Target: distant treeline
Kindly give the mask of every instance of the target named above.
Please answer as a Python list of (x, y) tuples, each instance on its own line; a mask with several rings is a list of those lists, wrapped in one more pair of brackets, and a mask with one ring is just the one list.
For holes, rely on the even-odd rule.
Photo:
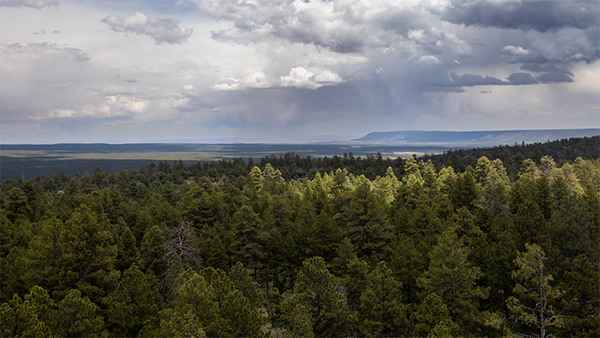
[[(149, 160), (109, 160), (87, 159), (60, 159), (44, 157), (20, 157), (0, 156), (2, 181), (9, 179), (19, 179), (27, 180), (44, 175), (52, 175), (61, 172), (71, 177), (77, 175), (82, 175), (86, 172), (93, 173), (96, 167), (101, 168), (103, 172), (112, 173), (116, 173), (122, 170), (137, 170), (150, 162)], [(194, 161), (187, 161), (191, 163)]]
[(573, 161), (579, 157), (586, 159), (596, 159), (600, 157), (600, 136), (592, 136), (594, 137), (573, 138), (550, 141), (544, 143), (516, 144), (512, 146), (507, 145), (488, 148), (475, 148), (467, 150), (463, 149), (450, 150), (440, 155), (428, 155), (421, 157), (426, 161), (430, 159), (438, 168), (444, 165), (451, 165), (455, 171), (463, 172), (469, 164), (474, 168), (477, 161), (481, 156), (485, 156), (491, 160), (498, 159), (502, 160), (509, 173), (514, 172), (522, 162), (525, 158), (529, 158), (538, 163), (543, 155), (552, 157), (560, 163), (562, 161)]
[[(68, 160), (43, 157), (29, 157), (21, 158), (1, 156), (0, 161), (2, 165), (2, 181), (9, 179), (19, 179), (27, 180), (45, 175), (52, 176), (57, 173), (62, 173), (68, 177), (83, 176), (85, 172), (91, 174), (99, 170), (104, 173), (117, 173), (122, 170), (138, 171), (150, 177), (156, 174), (165, 175), (174, 182), (181, 181), (190, 177), (198, 178), (204, 176), (216, 179), (225, 176), (247, 175), (255, 164), (263, 170), (267, 163), (280, 171), (287, 181), (303, 178), (312, 178), (317, 171), (328, 172), (338, 169), (345, 169), (356, 175), (363, 175), (370, 179), (385, 175), (388, 167), (392, 167), (398, 176), (404, 175), (405, 158), (384, 158), (380, 152), (361, 157), (349, 152), (338, 155), (320, 157), (302, 156), (293, 152), (288, 152), (278, 156), (273, 154), (256, 161), (251, 157), (245, 159), (241, 157), (211, 161), (177, 161), (171, 162), (154, 160), (106, 160), (78, 159)], [(456, 172), (464, 172), (469, 165), (473, 168), (480, 157), (485, 156), (491, 160), (500, 159), (510, 176), (517, 172), (525, 158), (530, 158), (538, 163), (543, 154), (553, 157), (559, 165), (567, 161), (573, 161), (579, 157), (586, 159), (596, 159), (600, 157), (600, 136), (586, 138), (572, 138), (543, 143), (521, 144), (498, 146), (491, 148), (481, 148), (449, 150), (437, 155), (428, 154), (416, 159), (430, 160), (438, 170), (445, 166), (452, 166)], [(390, 151), (387, 146), (382, 151)]]
[[(241, 175), (246, 176), (251, 172), (252, 167), (256, 166), (264, 170), (268, 163), (274, 169), (279, 170), (286, 181), (296, 180), (304, 178), (313, 178), (317, 172), (329, 172), (344, 168), (349, 173), (358, 176), (363, 175), (370, 180), (385, 176), (388, 168), (391, 167), (397, 176), (402, 177), (406, 174), (405, 169), (407, 159), (397, 158), (384, 158), (380, 152), (362, 157), (357, 157), (351, 152), (329, 157), (317, 158), (309, 156), (302, 157), (292, 152), (288, 152), (283, 155), (272, 155), (264, 157), (255, 162), (251, 157), (247, 162), (242, 157), (229, 160), (224, 159), (216, 161), (190, 163), (182, 161), (152, 163), (141, 168), (139, 173), (149, 177), (156, 175), (166, 176), (175, 183), (180, 182), (188, 178), (208, 177), (212, 179), (218, 179), (222, 177), (237, 177)], [(440, 155), (427, 155), (420, 157), (412, 156), (416, 160), (431, 161), (437, 170), (449, 166), (459, 173), (465, 172), (468, 168), (475, 169), (478, 158), (485, 156), (491, 160), (500, 159), (506, 168), (508, 175), (513, 176), (517, 174), (521, 168), (525, 159), (529, 158), (539, 164), (542, 154), (554, 158), (559, 166), (567, 162), (572, 162), (579, 157), (588, 160), (598, 159), (600, 155), (600, 136), (590, 138), (572, 138), (543, 143), (525, 144), (466, 150), (457, 150), (445, 152)]]

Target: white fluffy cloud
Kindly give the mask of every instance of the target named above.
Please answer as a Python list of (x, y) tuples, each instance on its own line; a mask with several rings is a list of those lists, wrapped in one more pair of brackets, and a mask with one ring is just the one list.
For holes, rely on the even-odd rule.
[(316, 89), (325, 85), (337, 84), (344, 81), (336, 74), (328, 70), (325, 70), (316, 75), (302, 67), (297, 67), (290, 70), (289, 74), (280, 78), (281, 85), (284, 87), (291, 87), (311, 89)]
[(285, 87), (289, 87), (311, 89), (316, 89), (325, 86), (338, 84), (344, 82), (340, 76), (326, 69), (316, 74), (300, 66), (291, 69), (287, 75), (282, 76), (276, 81), (269, 80), (263, 71), (256, 71), (249, 74), (242, 79), (229, 78), (212, 86), (212, 89), (219, 91), (231, 91), (247, 89), (261, 89)]
[(255, 71), (250, 73), (242, 79), (229, 78), (222, 82), (216, 84), (212, 86), (212, 89), (219, 91), (227, 91), (245, 89), (258, 89), (271, 88), (272, 86), (268, 80), (265, 74), (261, 71)]
[(173, 19), (163, 19), (150, 17), (137, 11), (136, 13), (127, 17), (122, 17), (114, 15), (107, 17), (101, 21), (108, 25), (113, 31), (118, 32), (131, 33), (150, 36), (155, 40), (156, 44), (166, 43), (171, 44), (182, 44), (186, 42), (193, 33), (193, 28), (183, 28), (179, 27), (179, 22)]
[(525, 55), (529, 54), (529, 51), (519, 46), (515, 46), (509, 45), (504, 47), (503, 46), (502, 50), (514, 55)]

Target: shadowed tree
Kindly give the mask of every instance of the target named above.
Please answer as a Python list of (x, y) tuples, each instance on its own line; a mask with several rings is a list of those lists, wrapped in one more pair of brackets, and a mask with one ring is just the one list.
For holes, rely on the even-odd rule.
[(57, 305), (58, 309), (56, 315), (59, 335), (65, 337), (98, 337), (107, 336), (107, 332), (104, 329), (104, 322), (102, 317), (98, 314), (99, 310), (98, 306), (90, 301), (88, 297), (82, 298), (80, 290), (71, 290)]
[(385, 262), (380, 262), (375, 269), (367, 277), (366, 282), (366, 286), (360, 297), (360, 307), (359, 330), (367, 337), (388, 337), (396, 335), (405, 329), (406, 320), (405, 305), (401, 303), (402, 298), (400, 293), (401, 285), (394, 277), (392, 271)]
[(125, 271), (122, 279), (113, 293), (109, 295), (109, 302), (110, 306), (107, 317), (111, 329), (111, 333), (120, 337), (133, 337), (139, 334), (146, 320), (156, 320), (157, 315), (162, 303), (162, 299), (158, 290), (158, 282), (155, 276), (151, 274), (144, 275), (134, 263), (130, 268)]
[(114, 269), (118, 252), (117, 246), (112, 244), (113, 238), (108, 229), (108, 222), (101, 216), (90, 210), (87, 206), (83, 204), (75, 210), (72, 216), (65, 224), (64, 238), (65, 248), (65, 256), (78, 274), (78, 288), (85, 294), (95, 298), (113, 290), (121, 273)]
[[(287, 295), (283, 294), (284, 300), (283, 306), (288, 314), (283, 316), (288, 323), (293, 321), (292, 314), (301, 310), (298, 306), (303, 306), (310, 315), (314, 336), (321, 337), (339, 337), (347, 335), (351, 326), (354, 321), (354, 316), (347, 307), (345, 294), (340, 279), (332, 275), (328, 270), (325, 261), (320, 257), (314, 257), (303, 262), (303, 266), (298, 275), (298, 283), (293, 291), (289, 291)], [(296, 326), (295, 329), (302, 328), (303, 333), (308, 329), (304, 326)], [(295, 334), (295, 332), (290, 332), (290, 334)], [(290, 331), (293, 329), (289, 327)]]
[(469, 250), (453, 229), (448, 229), (441, 236), (438, 243), (429, 254), (430, 258), (430, 266), (417, 281), (426, 294), (436, 293), (442, 297), (449, 310), (454, 322), (459, 325), (461, 334), (477, 332), (477, 326), (482, 320), (479, 309), (479, 300), (488, 298), (489, 288), (478, 287), (477, 282), (482, 276), (481, 270), (470, 262), (468, 258)]
[(413, 322), (414, 326), (412, 333), (412, 337), (452, 337), (457, 335), (459, 327), (455, 322), (453, 322), (446, 304), (443, 303), (442, 297), (434, 293), (427, 296), (417, 307), (411, 316), (411, 322)]

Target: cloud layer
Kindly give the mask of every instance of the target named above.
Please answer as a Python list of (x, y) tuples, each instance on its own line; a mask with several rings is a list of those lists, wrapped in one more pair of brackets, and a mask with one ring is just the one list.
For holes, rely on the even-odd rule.
[(518, 1), (512, 0), (497, 1), (475, 0), (464, 1), (460, 0), (452, 0), (449, 5), (442, 12), (441, 19), (458, 24), (464, 24), (468, 26), (491, 27), (505, 29), (534, 30), (540, 32), (555, 31), (564, 28), (574, 28), (581, 29), (598, 28), (600, 12), (600, 7), (596, 1), (582, 1), (566, 0), (554, 1), (522, 0)]
[(162, 19), (149, 17), (142, 13), (137, 12), (127, 17), (122, 17), (113, 15), (107, 17), (101, 21), (109, 26), (113, 31), (117, 32), (132, 33), (140, 35), (146, 35), (151, 37), (155, 40), (156, 44), (166, 43), (171, 44), (182, 44), (186, 42), (193, 33), (193, 29), (189, 28), (180, 28), (178, 21), (171, 19)]
[(46, 7), (58, 6), (59, 1), (55, 0), (2, 0), (0, 3), (0, 7), (27, 7), (39, 9)]
[(0, 89), (2, 142), (109, 141), (298, 140), (307, 135), (313, 141), (317, 135), (343, 135), (353, 139), (372, 131), (412, 129), (441, 129), (452, 130), (586, 127), (599, 126), (600, 74), (600, 7), (593, 1), (465, 0), (377, 0), (289, 1), (267, 0), (96, 1), (74, 2), (10, 0), (1, 2), (1, 74), (4, 85)]

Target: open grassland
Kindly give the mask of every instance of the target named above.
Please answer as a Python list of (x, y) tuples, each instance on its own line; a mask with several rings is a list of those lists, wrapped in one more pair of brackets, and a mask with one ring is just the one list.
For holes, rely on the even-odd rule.
[(334, 143), (272, 144), (120, 144), (116, 145), (106, 144), (67, 144), (45, 145), (0, 145), (0, 165), (2, 181), (15, 178), (29, 179), (43, 174), (52, 176), (61, 171), (68, 175), (92, 173), (97, 166), (104, 172), (117, 172), (121, 170), (138, 170), (145, 165), (162, 161), (171, 162), (181, 160), (187, 163), (217, 161), (223, 159), (243, 158), (245, 160), (252, 158), (255, 162), (265, 157), (274, 155), (278, 157), (288, 153), (293, 153), (302, 157), (310, 156), (316, 158), (331, 157), (335, 155), (341, 156), (352, 153), (356, 157), (363, 157), (380, 152), (384, 158), (408, 157), (413, 154), (419, 155), (435, 153), (440, 153), (449, 148), (436, 145), (408, 145), (396, 146), (369, 144), (358, 142), (338, 142)]
[(350, 142), (339, 142), (335, 143), (272, 144), (121, 144), (117, 145), (103, 144), (68, 144), (46, 145), (0, 145), (0, 156), (19, 158), (45, 158), (55, 160), (89, 159), (96, 160), (162, 160), (207, 161), (236, 158), (250, 158), (259, 159), (266, 156), (274, 155), (278, 156), (289, 152), (303, 156), (321, 157), (337, 155), (341, 156), (345, 153), (351, 153), (355, 156), (365, 156), (379, 152), (385, 157), (405, 157), (415, 154), (420, 155), (426, 153), (439, 153), (452, 147), (433, 145), (404, 145), (398, 146), (380, 145)]
[(108, 153), (104, 152), (79, 152), (57, 151), (32, 151), (26, 150), (22, 151), (14, 150), (9, 151), (1, 151), (2, 156), (18, 158), (22, 159), (33, 158), (40, 160), (130, 160), (150, 160), (173, 161), (177, 160), (192, 161), (210, 161), (216, 158), (224, 158), (225, 154), (198, 152), (112, 152)]

